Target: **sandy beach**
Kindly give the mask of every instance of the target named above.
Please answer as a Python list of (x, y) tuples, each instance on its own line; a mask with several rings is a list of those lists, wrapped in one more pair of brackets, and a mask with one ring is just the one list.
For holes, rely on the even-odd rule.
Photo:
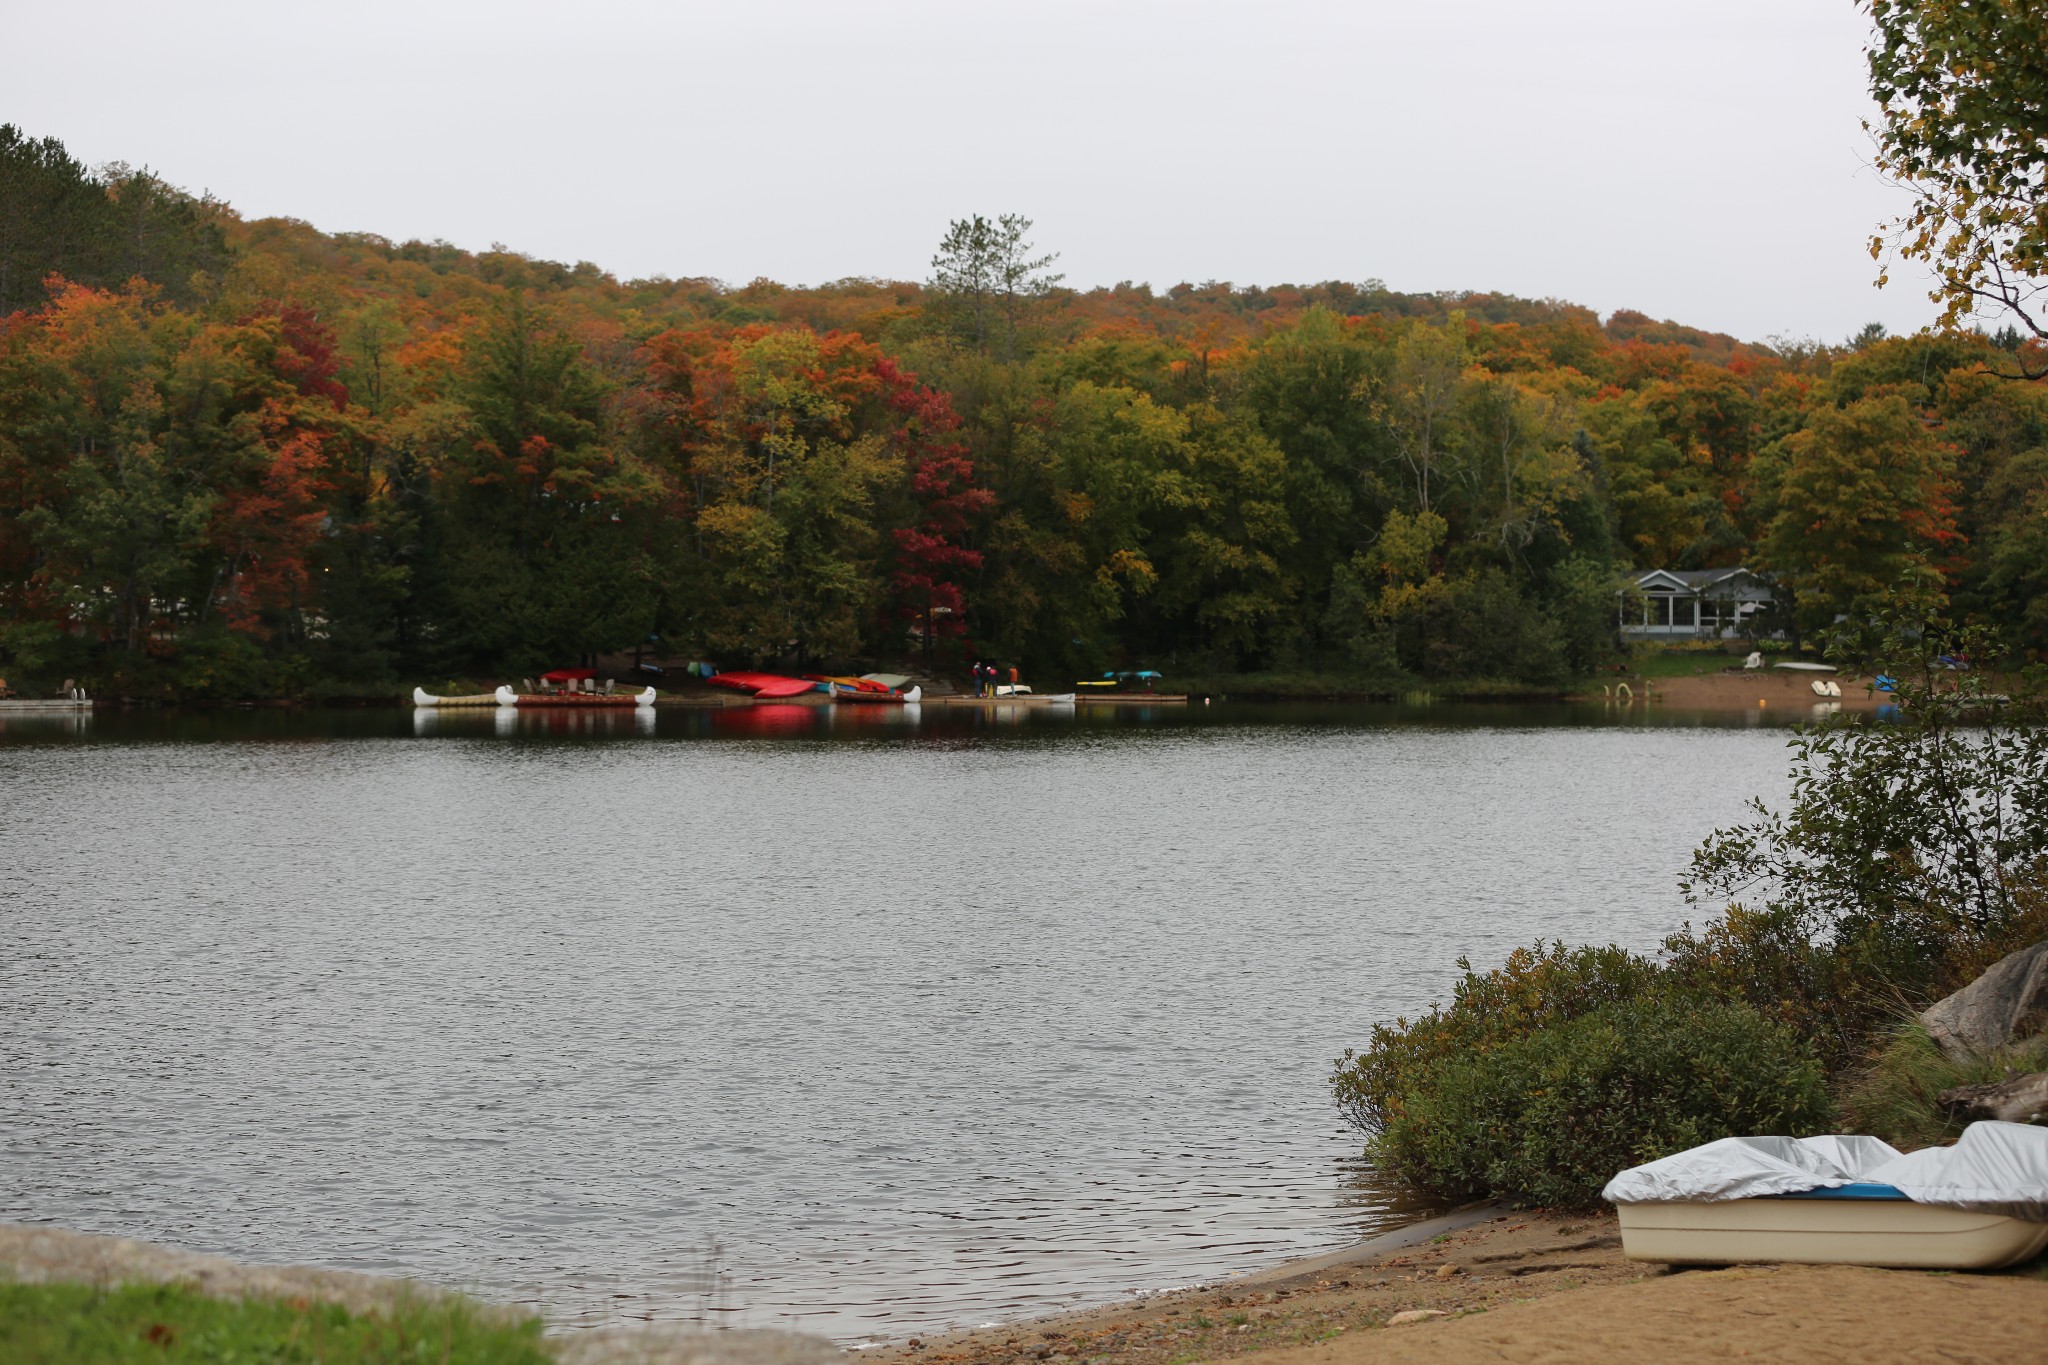
[(1681, 1362), (1753, 1359), (1856, 1362), (2039, 1361), (2048, 1337), (2048, 1268), (2041, 1263), (1997, 1274), (1955, 1274), (1787, 1264), (1689, 1271), (1626, 1260), (1612, 1214), (1571, 1216), (1488, 1207), (1345, 1250), (1228, 1282), (1148, 1297), (1133, 1304), (901, 1343), (862, 1353), (863, 1360), (922, 1365), (1171, 1365), (1252, 1358), (1260, 1365), (1376, 1365), (1380, 1362)]
[[(1129, 1303), (855, 1350), (850, 1357), (880, 1365), (1176, 1365), (1247, 1359), (1262, 1365), (1378, 1365), (1382, 1362), (1664, 1362), (1764, 1359), (1827, 1362), (2038, 1362), (2048, 1337), (2048, 1260), (1996, 1273), (1935, 1273), (1828, 1266), (1771, 1265), (1690, 1271), (1626, 1260), (1612, 1214), (1562, 1215), (1486, 1204), (1347, 1248), (1215, 1284), (1150, 1295)], [(213, 1256), (51, 1228), (0, 1226), (0, 1278), (89, 1282), (170, 1281), (225, 1298), (248, 1294), (328, 1300), (371, 1312), (408, 1296), (445, 1292), (402, 1280), (302, 1267), (245, 1265)], [(551, 1339), (565, 1365), (818, 1365), (842, 1357), (827, 1341), (770, 1330), (727, 1332), (675, 1326), (567, 1333)]]
[[(1873, 711), (1892, 702), (1889, 696), (1876, 692), (1869, 677), (1769, 669), (1751, 671), (1735, 670), (1688, 677), (1622, 679), (1632, 696), (1623, 700), (1612, 683), (1604, 693), (1597, 688), (1577, 695), (1574, 699), (1674, 710), (1738, 711), (1789, 715), (1800, 718), (1837, 711)], [(1811, 688), (1816, 680), (1835, 682), (1842, 689), (1840, 698), (1816, 695)]]

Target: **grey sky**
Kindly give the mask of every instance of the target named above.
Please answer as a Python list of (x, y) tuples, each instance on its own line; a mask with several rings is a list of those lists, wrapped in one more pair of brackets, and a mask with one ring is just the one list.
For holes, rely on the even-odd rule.
[(1865, 16), (1848, 0), (1478, 0), (1466, 3), (1161, 0), (721, 3), (265, 3), (0, 0), (9, 41), (0, 118), (63, 139), (82, 160), (146, 162), (175, 183), (215, 192), (248, 216), (291, 215), (323, 227), (511, 248), (619, 272), (815, 283), (852, 274), (921, 279), (948, 218), (1025, 212), (1073, 284), (1381, 280), (1400, 290), (1487, 289), (1639, 311), (1758, 339), (1777, 334), (1839, 339), (1872, 319), (1908, 331), (1933, 315), (1917, 268), (1877, 292), (1866, 239), (1903, 201), (1866, 168)]

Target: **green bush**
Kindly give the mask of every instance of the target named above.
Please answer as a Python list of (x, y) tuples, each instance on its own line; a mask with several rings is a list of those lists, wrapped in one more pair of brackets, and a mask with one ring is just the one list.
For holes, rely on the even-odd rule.
[(1508, 1195), (1561, 1207), (1591, 1207), (1608, 1178), (1630, 1166), (1733, 1134), (1821, 1132), (1830, 1116), (1821, 1067), (1794, 1035), (1743, 1005), (1649, 995), (1608, 1005), (1484, 1050), (1451, 1056), (1419, 1076), (1367, 1150), (1382, 1170), (1451, 1196)]
[(1401, 1116), (1409, 1098), (1448, 1060), (1493, 1049), (1613, 1003), (1630, 1000), (1653, 986), (1660, 974), (1657, 965), (1615, 946), (1570, 948), (1554, 943), (1514, 949), (1502, 966), (1482, 974), (1473, 972), (1468, 959), (1457, 959), (1463, 974), (1448, 1006), (1435, 1006), (1412, 1023), (1404, 1017), (1389, 1025), (1375, 1025), (1364, 1053), (1346, 1050), (1330, 1081), (1341, 1112), (1367, 1134), (1377, 1134)]

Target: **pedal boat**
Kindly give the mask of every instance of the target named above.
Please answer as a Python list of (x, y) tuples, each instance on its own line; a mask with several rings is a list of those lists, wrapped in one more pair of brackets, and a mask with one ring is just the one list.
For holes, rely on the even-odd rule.
[(1642, 1202), (1617, 1205), (1625, 1255), (1630, 1259), (1674, 1264), (1803, 1263), (1948, 1270), (1989, 1270), (2024, 1262), (2048, 1248), (2048, 1224), (2000, 1214), (1917, 1203), (1891, 1185), (1864, 1183), (1801, 1192), (1708, 1202)]

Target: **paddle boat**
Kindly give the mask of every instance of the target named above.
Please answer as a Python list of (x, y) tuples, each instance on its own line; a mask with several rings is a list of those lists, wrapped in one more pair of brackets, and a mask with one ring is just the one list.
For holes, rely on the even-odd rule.
[(1993, 1269), (2026, 1261), (2048, 1248), (2048, 1129), (1989, 1120), (1971, 1125), (1955, 1145), (1902, 1154), (1875, 1137), (1840, 1135), (1810, 1138), (1752, 1137), (1723, 1139), (1621, 1172), (1602, 1192), (1617, 1208), (1626, 1257), (1669, 1264), (1812, 1263), (1931, 1269)]
[(1150, 689), (1163, 675), (1153, 670), (1118, 671), (1106, 672), (1101, 679), (1078, 680), (1073, 698), (1078, 703), (1136, 705), (1167, 704), (1186, 704), (1186, 694), (1159, 694)]

